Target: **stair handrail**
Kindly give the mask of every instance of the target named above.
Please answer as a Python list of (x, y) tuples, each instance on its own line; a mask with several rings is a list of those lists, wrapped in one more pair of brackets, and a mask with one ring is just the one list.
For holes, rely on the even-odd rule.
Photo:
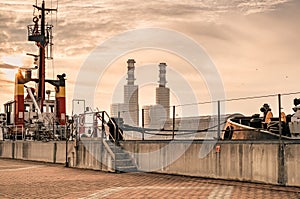
[(115, 154), (114, 153), (106, 141), (107, 140), (102, 139), (102, 141), (106, 149), (112, 157), (113, 160), (115, 160)]
[[(116, 128), (123, 138), (124, 138), (123, 134), (119, 127), (117, 129), (117, 126), (113, 120), (111, 118), (106, 111), (100, 111), (96, 113), (97, 118), (98, 118), (104, 123), (102, 124), (109, 126), (107, 125), (110, 121), (113, 126), (115, 130), (116, 133)], [(110, 131), (108, 132), (115, 144), (116, 140), (112, 134), (110, 132)], [(109, 120), (108, 122), (104, 120), (106, 119), (104, 118), (102, 118), (102, 113), (107, 116), (108, 120)], [(102, 131), (104, 130), (103, 128)]]
[(115, 131), (116, 134), (116, 129), (120, 135), (124, 138), (124, 137), (123, 133), (119, 127), (119, 125), (117, 125), (115, 121), (114, 122), (105, 110), (104, 112), (107, 116), (108, 117), (110, 122), (113, 124)]
[[(104, 111), (100, 111), (96, 113), (96, 117), (102, 121), (103, 126), (108, 126), (107, 124), (109, 123), (105, 120), (106, 119), (101, 117), (103, 116), (101, 115), (106, 114), (108, 117), (110, 121), (110, 118), (108, 114)], [(108, 132), (109, 136), (110, 136), (115, 144), (116, 141), (112, 135), (111, 134), (109, 130)], [(105, 127), (104, 128), (103, 130), (103, 127), (101, 127), (102, 133), (103, 131), (106, 132)]]

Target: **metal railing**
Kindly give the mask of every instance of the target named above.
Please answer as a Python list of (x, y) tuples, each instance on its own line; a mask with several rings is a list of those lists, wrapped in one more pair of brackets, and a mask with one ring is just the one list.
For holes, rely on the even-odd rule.
[[(118, 142), (120, 138), (119, 135), (123, 138), (123, 136), (124, 136), (122, 131), (116, 123), (108, 114), (106, 111), (101, 111), (96, 113), (96, 117), (100, 120), (102, 125), (101, 126), (102, 137), (104, 137), (105, 134), (106, 136), (106, 138), (109, 139), (113, 140), (114, 143), (116, 143)], [(113, 133), (112, 134), (111, 129), (113, 129)], [(104, 128), (107, 127), (109, 128)]]
[(74, 130), (77, 138), (80, 139), (84, 137), (93, 138), (100, 137), (104, 139), (111, 140), (114, 142), (117, 142), (124, 137), (122, 130), (119, 127), (115, 120), (111, 118), (106, 111), (97, 111), (95, 112), (88, 112), (74, 117), (74, 128), (77, 130)]
[[(227, 119), (247, 115), (251, 119), (257, 117), (254, 115), (259, 115), (259, 119), (263, 120), (264, 113), (260, 109), (265, 103), (269, 104), (272, 109), (273, 115), (272, 125), (267, 126), (271, 128), (258, 127), (254, 130), (248, 130), (255, 132), (259, 130), (266, 131), (276, 134), (273, 139), (287, 139), (285, 127), (289, 128), (290, 117), (294, 115), (292, 108), (294, 111), (293, 99), (299, 97), (300, 92), (295, 92), (291, 93), (274, 94), (259, 96), (253, 96), (219, 100), (215, 101), (199, 102), (191, 104), (184, 104), (167, 107), (160, 107), (163, 109), (158, 111), (156, 106), (146, 106), (140, 110), (121, 110), (113, 115), (124, 119), (125, 124), (119, 127), (124, 131), (124, 138), (128, 140), (163, 140), (186, 139), (216, 139), (223, 139), (227, 130)], [(139, 125), (131, 122), (135, 118), (129, 118), (132, 112), (141, 112), (140, 119), (141, 123)], [(283, 122), (281, 119), (281, 115), (283, 112), (283, 106), (287, 115), (287, 121)], [(237, 132), (243, 131), (240, 129), (233, 129), (230, 131)], [(300, 131), (297, 138), (294, 139), (300, 139)], [(193, 112), (195, 114), (189, 114), (189, 112)]]
[(3, 139), (20, 140), (25, 140), (26, 136), (26, 135), (23, 125), (8, 125), (4, 127), (2, 127)]

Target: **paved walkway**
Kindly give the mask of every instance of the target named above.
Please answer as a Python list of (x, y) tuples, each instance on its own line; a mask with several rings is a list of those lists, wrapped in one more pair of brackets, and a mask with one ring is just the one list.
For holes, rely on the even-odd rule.
[(261, 198), (284, 199), (286, 198), (291, 199), (293, 198), (300, 199), (300, 188), (284, 187), (269, 185), (236, 182), (220, 180), (215, 180), (178, 176), (164, 175), (144, 173), (125, 173), (119, 174), (77, 169), (66, 168), (61, 165), (46, 164), (42, 163), (14, 160), (0, 159), (0, 198), (127, 198), (209, 198), (253, 198), (257, 199)]

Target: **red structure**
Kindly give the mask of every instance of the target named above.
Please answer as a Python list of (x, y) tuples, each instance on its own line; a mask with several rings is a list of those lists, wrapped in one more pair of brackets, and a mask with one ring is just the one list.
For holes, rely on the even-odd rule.
[(56, 108), (57, 118), (60, 125), (65, 125), (66, 123), (66, 102), (65, 85), (65, 74), (63, 74), (57, 76), (59, 80), (57, 80), (54, 82), (52, 81), (51, 83), (53, 84), (58, 83), (55, 90), (56, 92), (55, 98), (56, 100)]
[(14, 122), (15, 120), (15, 125), (24, 125), (24, 84), (25, 82), (24, 77), (22, 74), (21, 70), (18, 70), (18, 71), (15, 76), (15, 91), (14, 95), (15, 105), (15, 115)]

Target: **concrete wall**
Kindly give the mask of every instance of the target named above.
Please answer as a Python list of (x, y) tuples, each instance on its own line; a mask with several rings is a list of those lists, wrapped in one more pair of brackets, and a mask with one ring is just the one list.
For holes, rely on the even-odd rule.
[(298, 144), (290, 144), (285, 146), (285, 169), (287, 170), (285, 170), (287, 178), (286, 179), (286, 183), (287, 185), (296, 186), (300, 186), (300, 145)]
[[(199, 141), (190, 142), (186, 141), (128, 141), (120, 143), (124, 149), (131, 154), (140, 170), (170, 174), (176, 174), (203, 177), (267, 183), (291, 186), (300, 186), (300, 141), (288, 142), (281, 143), (277, 142), (254, 142), (222, 141), (217, 143), (207, 141), (203, 142)], [(66, 147), (65, 142), (47, 142), (47, 143), (31, 141), (6, 141), (0, 143), (0, 157), (56, 163), (65, 163), (66, 159)], [(108, 171), (114, 171), (113, 159), (100, 140), (83, 140), (75, 145), (75, 142), (69, 142), (67, 153), (68, 162), (71, 167)]]
[(67, 153), (67, 160), (70, 167), (74, 167), (106, 171), (114, 171), (113, 161), (112, 157), (104, 148), (102, 144), (101, 140), (83, 140), (79, 142), (77, 148), (75, 142), (68, 142), (68, 148), (66, 153), (66, 142), (64, 141), (47, 142), (25, 141), (10, 141), (0, 142), (0, 158), (10, 158), (15, 159), (37, 161), (53, 163), (59, 163), (66, 164), (66, 155)]
[[(280, 146), (278, 142), (226, 142), (218, 142), (215, 146), (213, 142), (206, 142), (206, 145), (201, 142), (195, 142), (191, 143), (178, 141), (170, 143), (164, 142), (152, 142), (128, 141), (123, 143), (123, 147), (134, 157), (140, 170), (171, 174), (176, 174), (214, 178), (267, 183), (294, 186), (300, 186), (300, 172), (298, 172), (300, 168), (300, 143), (283, 143), (283, 154), (281, 157)], [(210, 151), (205, 155), (201, 156), (202, 151)], [(220, 151), (217, 152), (216, 146), (220, 147)], [(180, 156), (181, 151), (183, 154)]]
[(101, 140), (82, 140), (78, 145), (78, 147), (76, 153), (76, 164), (73, 166), (80, 168), (90, 169), (106, 171), (114, 171), (113, 160), (112, 156), (105, 149), (103, 144)]
[(13, 158), (14, 154), (14, 149), (13, 145), (14, 147), (14, 142), (8, 141), (6, 142), (0, 142), (0, 157), (7, 158)]
[[(24, 160), (28, 160), (45, 162), (56, 163), (66, 163), (66, 146), (65, 141), (57, 142), (47, 142), (25, 141), (6, 141), (4, 142), (0, 142), (0, 157), (6, 158), (10, 158)], [(74, 142), (68, 142), (68, 157), (71, 161), (73, 157), (74, 159), (75, 144)]]

